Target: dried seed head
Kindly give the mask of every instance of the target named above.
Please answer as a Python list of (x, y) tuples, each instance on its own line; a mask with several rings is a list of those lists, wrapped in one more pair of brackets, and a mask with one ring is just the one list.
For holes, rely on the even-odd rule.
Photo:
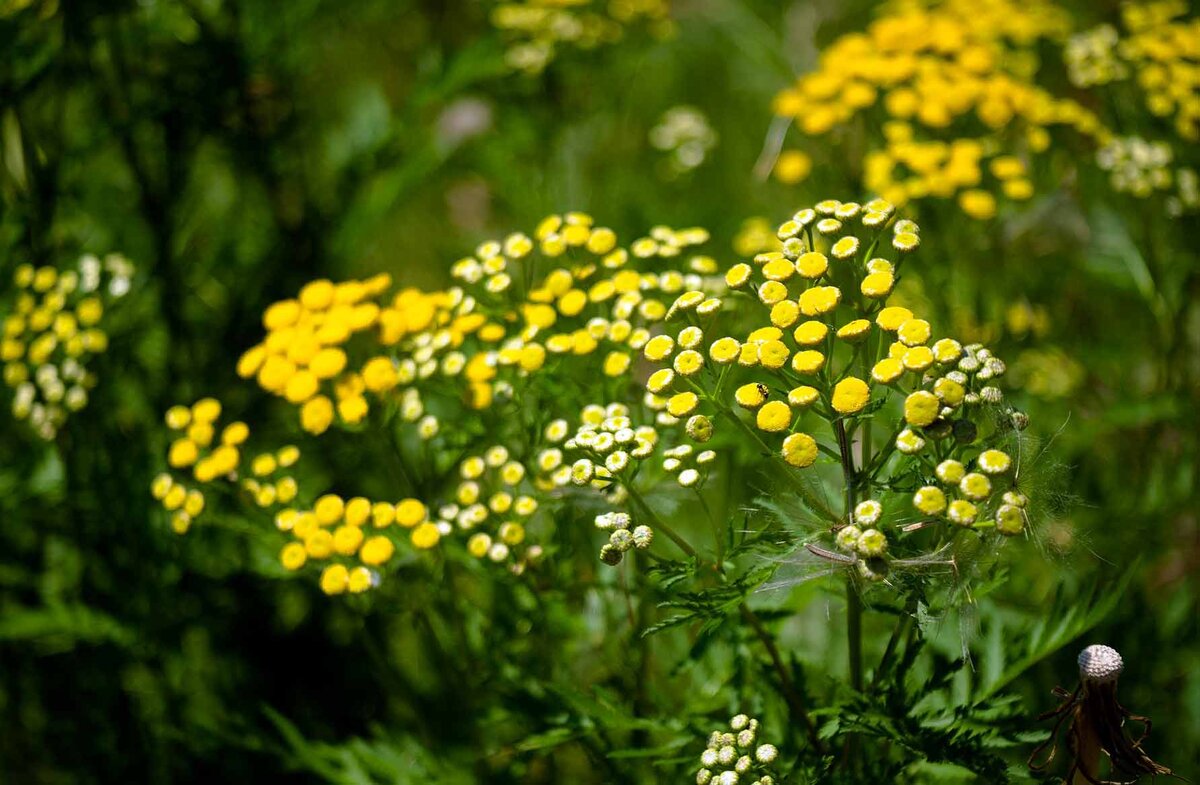
[(1123, 662), (1119, 653), (1114, 649), (1108, 646), (1100, 644), (1095, 644), (1087, 647), (1081, 652), (1078, 658), (1081, 679), (1085, 682), (1104, 684), (1117, 681), (1123, 669)]

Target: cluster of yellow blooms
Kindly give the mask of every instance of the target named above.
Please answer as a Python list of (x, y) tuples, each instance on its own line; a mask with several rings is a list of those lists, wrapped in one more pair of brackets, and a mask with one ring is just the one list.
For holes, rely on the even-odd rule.
[(511, 42), (506, 53), (506, 61), (511, 68), (531, 74), (539, 73), (553, 60), (561, 45), (589, 49), (619, 41), (629, 27), (642, 24), (654, 37), (665, 37), (673, 31), (668, 0), (515, 0), (500, 3), (492, 10), (491, 18), (494, 25), (509, 36)]
[(461, 481), (454, 491), (454, 500), (438, 508), (437, 525), (440, 532), (447, 535), (456, 530), (472, 532), (467, 541), (467, 551), (478, 559), (486, 558), (496, 563), (509, 562), (511, 570), (518, 574), (541, 557), (543, 551), (541, 545), (527, 543), (527, 526), (540, 509), (537, 492), (524, 464), (512, 458), (507, 447), (495, 444), (480, 455), (469, 456), (459, 464), (458, 470)]
[[(907, 308), (887, 302), (907, 257), (921, 244), (919, 227), (912, 220), (895, 220), (894, 207), (880, 198), (864, 205), (828, 200), (802, 210), (777, 230), (784, 249), (755, 256), (751, 263), (735, 263), (726, 273), (725, 283), (744, 297), (727, 298), (734, 305), (720, 313), (698, 314), (699, 293), (683, 293), (669, 311), (688, 325), (650, 338), (642, 351), (647, 361), (663, 366), (649, 375), (650, 407), (668, 415), (659, 424), (682, 423), (684, 434), (701, 445), (714, 435), (714, 421), (724, 417), (787, 467), (804, 469), (817, 463), (822, 453), (852, 461), (851, 439), (893, 393), (903, 394), (902, 423), (871, 464), (852, 470), (858, 482), (888, 470), (896, 454), (932, 473), (939, 461), (974, 462), (980, 471), (969, 475), (967, 498), (941, 510), (918, 508), (928, 514), (945, 512), (948, 520), (979, 529), (995, 526), (1003, 535), (1020, 531), (1024, 505), (989, 510), (993, 518), (984, 521), (983, 504), (992, 498), (992, 483), (1001, 491), (1012, 490), (1012, 462), (995, 444), (1005, 435), (993, 426), (992, 410), (1005, 400), (995, 381), (1006, 372), (1005, 364), (980, 345), (965, 345), (950, 337), (934, 339), (930, 324)], [(879, 559), (887, 540), (872, 529), (871, 546), (859, 550), (865, 575), (883, 574), (870, 560)], [(823, 445), (803, 423), (810, 413), (830, 427), (837, 446)], [(763, 315), (746, 325), (740, 303)], [(1004, 477), (1010, 478), (1009, 489), (1000, 489)], [(875, 478), (892, 488), (891, 478)]]
[(237, 374), (244, 378), (253, 378), (264, 389), (301, 407), (301, 421), (306, 431), (318, 435), (328, 429), (337, 416), (344, 424), (357, 425), (369, 412), (367, 393), (384, 394), (398, 384), (396, 369), (390, 359), (374, 355), (351, 367), (346, 347), (359, 334), (378, 328), (378, 338), (371, 343), (393, 344), (410, 331), (427, 327), (434, 310), (423, 295), (400, 292), (386, 310), (372, 300), (391, 285), (390, 276), (380, 275), (366, 281), (350, 281), (338, 284), (325, 280), (312, 281), (301, 290), (297, 298), (275, 303), (264, 312), (263, 324), (268, 333), (262, 342), (245, 352), (238, 361)]
[(50, 266), (19, 265), (13, 278), (19, 292), (12, 311), (4, 320), (0, 332), (0, 354), (6, 386), (13, 389), (12, 413), (17, 419), (28, 420), (41, 439), (52, 440), (71, 412), (82, 410), (88, 403), (88, 390), (96, 384), (95, 375), (86, 369), (91, 356), (107, 351), (108, 335), (100, 326), (106, 307), (129, 291), (134, 267), (121, 255), (109, 254), (103, 261), (90, 254), (81, 258), (76, 269), (62, 271)]
[[(416, 518), (396, 518), (417, 550), (432, 548), (445, 536), (466, 532), (468, 553), (521, 570), (540, 556), (542, 547), (528, 541), (527, 526), (545, 497), (572, 482), (571, 467), (562, 465), (561, 443), (570, 435), (560, 396), (547, 396), (544, 374), (553, 374), (553, 386), (594, 395), (598, 386), (623, 396), (636, 387), (633, 363), (681, 291), (699, 294), (696, 310), (709, 313), (720, 307), (720, 300), (699, 293), (720, 285), (716, 261), (694, 250), (709, 238), (705, 230), (659, 228), (621, 248), (614, 233), (580, 212), (546, 217), (530, 236), (518, 232), (483, 244), (451, 267), (457, 285), (437, 293), (405, 289), (389, 295), (390, 279), (384, 275), (339, 283), (321, 280), (306, 284), (295, 298), (273, 303), (263, 314), (264, 339), (241, 355), (236, 372), (298, 408), (301, 428), (316, 437), (335, 426), (358, 431), (375, 411), (382, 422), (393, 416), (414, 427), (420, 440), (439, 442), (439, 417), (469, 409), (490, 412), (503, 443), (528, 445), (522, 456), (511, 456), (499, 445), (460, 463), (461, 481), (448, 500), (430, 509), (412, 499), (391, 507), (422, 511)], [(285, 508), (276, 517), (279, 527), (295, 536), (280, 559), (293, 570), (315, 560), (334, 558), (321, 582), (324, 589), (357, 591), (374, 585), (383, 545), (373, 545), (368, 559), (360, 550), (378, 539), (356, 538), (340, 517), (328, 520), (313, 510)], [(222, 463), (215, 475), (233, 479), (251, 502), (263, 508), (290, 504), (299, 495), (293, 478), (274, 476), (286, 464), (281, 453), (265, 453), (252, 461), (248, 473)], [(206, 465), (199, 452), (210, 445), (185, 434), (167, 457), (173, 468)], [(389, 503), (364, 501), (380, 529), (393, 522), (381, 512)], [(173, 428), (186, 419), (181, 406), (167, 417)], [(161, 480), (154, 487), (164, 500), (173, 486)], [(329, 544), (320, 527), (338, 525)], [(175, 515), (175, 528), (185, 530), (184, 517)], [(358, 552), (361, 566), (344, 561)], [(651, 428), (638, 430), (639, 438), (654, 435)], [(511, 407), (516, 392), (522, 405)]]
[[(1070, 27), (1067, 15), (1046, 2), (1017, 2), (1013, 0), (946, 0), (931, 7), (919, 2), (897, 2), (864, 32), (845, 35), (823, 51), (819, 68), (779, 94), (774, 102), (774, 114), (792, 120), (805, 137), (819, 137), (850, 126), (856, 118), (867, 116), (870, 127), (882, 129), (882, 141), (871, 140), (862, 163), (864, 187), (897, 205), (924, 198), (956, 199), (961, 210), (974, 219), (988, 219), (996, 214), (998, 195), (1011, 200), (1028, 199), (1034, 192), (1028, 169), (1030, 156), (1045, 151), (1050, 143), (1049, 129), (1063, 125), (1102, 142), (1108, 136), (1097, 117), (1073, 100), (1057, 98), (1031, 82), (1036, 66), (1034, 47), (1041, 39), (1064, 37)], [(780, 155), (777, 172), (784, 181), (795, 181), (799, 160), (792, 150)]]
[(1110, 24), (1073, 36), (1065, 52), (1070, 79), (1079, 86), (1105, 85), (1132, 76), (1143, 93), (1146, 106), (1154, 116), (1171, 119), (1178, 137), (1190, 142), (1200, 141), (1200, 18), (1181, 19), (1190, 10), (1185, 0), (1158, 0), (1154, 2), (1127, 2), (1122, 6), (1123, 38)]
[(357, 497), (347, 499), (335, 494), (325, 494), (316, 499), (308, 510), (289, 507), (280, 510), (275, 517), (276, 527), (294, 538), (280, 550), (280, 561), (287, 570), (299, 570), (308, 563), (327, 562), (321, 572), (320, 585), (325, 594), (360, 593), (379, 584), (379, 575), (376, 569), (391, 560), (396, 551), (395, 533), (404, 530), (413, 547), (422, 550), (434, 547), (440, 539), (438, 527), (429, 521), (426, 505), (417, 499), (407, 498), (394, 503)]
[[(168, 448), (167, 461), (170, 471), (161, 472), (151, 484), (151, 493), (171, 515), (171, 527), (179, 534), (185, 533), (206, 508), (206, 497), (198, 486), (235, 481), (242, 462), (244, 446), (249, 438), (250, 430), (246, 423), (239, 421), (230, 422), (218, 432), (217, 425), (222, 413), (222, 404), (214, 398), (204, 398), (189, 406), (177, 405), (168, 410), (164, 418), (168, 428), (178, 434)], [(294, 480), (288, 487), (275, 489), (272, 501), (296, 495)], [(294, 448), (285, 448), (288, 452), (281, 451), (281, 462), (291, 465), (300, 455)]]
[[(408, 289), (389, 296), (387, 276), (340, 283), (317, 281), (264, 312), (265, 339), (241, 356), (237, 373), (300, 408), (301, 427), (316, 437), (335, 424), (356, 431), (373, 410), (385, 429), (393, 415), (436, 450), (450, 443), (425, 405), (447, 417), (480, 410), (493, 446), (459, 460), (455, 484), (440, 501), (407, 498), (396, 503), (326, 494), (305, 507), (295, 479), (285, 472), (300, 456), (294, 446), (259, 454), (243, 469), (242, 450), (250, 429), (236, 422), (215, 433), (221, 405), (210, 399), (168, 411), (167, 426), (181, 433), (167, 454), (172, 470), (191, 470), (191, 480), (163, 474), (152, 488), (182, 533), (204, 507), (204, 495), (187, 484), (226, 479), (257, 507), (275, 509), (276, 525), (291, 537), (279, 557), (288, 570), (324, 561), (320, 584), (327, 593), (360, 592), (373, 587), (405, 536), (418, 552), (460, 533), (470, 554), (521, 572), (544, 553), (529, 529), (546, 502), (563, 499), (572, 485), (602, 490), (611, 506), (635, 502), (630, 512), (610, 511), (595, 521), (610, 537), (600, 556), (615, 565), (630, 548), (649, 548), (655, 532), (633, 517), (652, 513), (629, 483), (645, 468), (699, 494), (718, 454), (707, 445), (724, 417), (790, 471), (839, 453), (800, 424), (812, 412), (833, 431), (841, 451), (895, 391), (903, 394), (902, 421), (877, 457), (869, 477), (895, 492), (892, 457), (918, 464), (894, 475), (928, 477), (931, 489), (913, 487), (915, 509), (962, 525), (1014, 535), (1024, 519), (1007, 457), (989, 411), (1004, 403), (996, 383), (1006, 365), (981, 346), (933, 336), (930, 325), (905, 307), (887, 304), (905, 260), (922, 242), (915, 222), (896, 219), (894, 205), (880, 198), (864, 204), (827, 200), (798, 212), (775, 232), (775, 247), (720, 274), (715, 260), (694, 251), (708, 236), (703, 230), (658, 228), (624, 248), (614, 233), (582, 213), (549, 216), (532, 232), (485, 243), (451, 267), (458, 286), (430, 294)], [(886, 537), (871, 528), (853, 539), (863, 575), (878, 575)], [(562, 407), (599, 394), (617, 402), (565, 412)], [(838, 525), (845, 531), (867, 519), (847, 512)], [(953, 484), (959, 495), (949, 499), (936, 481)], [(943, 493), (944, 508), (934, 510), (933, 491)], [(647, 378), (638, 366), (638, 356), (652, 366)]]

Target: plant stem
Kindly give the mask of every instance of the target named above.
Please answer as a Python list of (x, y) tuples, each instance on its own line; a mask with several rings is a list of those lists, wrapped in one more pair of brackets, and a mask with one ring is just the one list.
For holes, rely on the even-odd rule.
[(640, 494), (634, 488), (631, 483), (622, 483), (632, 500), (639, 506), (650, 521), (653, 528), (661, 531), (687, 555), (691, 557), (697, 557), (697, 552), (693, 546), (658, 517)]
[(825, 750), (824, 744), (818, 735), (816, 727), (804, 704), (803, 698), (797, 690), (776, 645), (774, 638), (747, 604), (743, 602), (739, 607), (740, 614), (754, 632), (766, 649), (781, 683), (783, 695), (793, 715), (801, 720), (804, 725), (811, 744), (819, 753), (824, 754)]
[[(798, 493), (808, 507), (831, 523), (835, 523), (840, 519), (825, 503), (820, 500), (804, 485), (802, 480), (794, 476), (789, 468), (784, 474), (791, 482)], [(768, 454), (778, 457), (776, 451), (772, 450), (747, 424), (732, 411), (726, 407), (720, 407), (719, 412), (734, 422), (754, 440)]]
[[(848, 665), (852, 689), (861, 693), (863, 688), (862, 671), (862, 604), (852, 572), (846, 579)], [(835, 420), (835, 431), (840, 452), (845, 490), (845, 518), (850, 521), (856, 501), (856, 476), (852, 451), (844, 420)], [(859, 740), (857, 734), (849, 734), (845, 749), (845, 762), (852, 767), (858, 759)]]
[(863, 688), (862, 657), (862, 603), (855, 586), (853, 578), (847, 578), (847, 626), (850, 678), (852, 687), (857, 691), (861, 692)]

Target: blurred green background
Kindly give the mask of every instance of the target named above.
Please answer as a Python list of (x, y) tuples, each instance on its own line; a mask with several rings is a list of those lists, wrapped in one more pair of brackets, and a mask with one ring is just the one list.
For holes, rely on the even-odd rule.
[[(540, 77), (510, 72), (486, 3), (457, 0), (217, 0), (113, 2), (0, 1), (0, 314), (10, 305), (8, 284), (18, 263), (72, 264), (81, 253), (121, 251), (139, 267), (134, 292), (113, 313), (111, 350), (94, 366), (101, 380), (88, 408), (47, 445), (8, 415), (0, 427), (0, 783), (320, 782), (549, 782), (562, 764), (507, 739), (508, 716), (572, 711), (560, 694), (519, 688), (522, 667), (555, 681), (578, 652), (540, 648), (517, 616), (468, 632), (485, 657), (423, 651), (425, 609), (473, 603), (476, 586), (415, 584), (362, 605), (327, 601), (310, 580), (280, 580), (268, 545), (217, 526), (177, 538), (146, 491), (167, 444), (159, 416), (171, 404), (213, 394), (269, 432), (274, 414), (232, 372), (238, 354), (258, 339), (261, 309), (315, 277), (345, 278), (387, 271), (403, 284), (444, 285), (450, 264), (482, 240), (532, 226), (546, 213), (579, 208), (631, 239), (655, 224), (708, 227), (724, 263), (745, 218), (764, 215), (774, 225), (816, 198), (859, 198), (839, 158), (817, 156), (811, 181), (796, 188), (754, 177), (775, 93), (816, 61), (820, 46), (871, 18), (870, 3), (683, 0), (674, 4), (675, 34), (663, 40), (633, 30), (618, 44), (586, 52), (564, 50)], [(1107, 641), (1126, 656), (1123, 701), (1156, 721), (1149, 751), (1185, 774), (1200, 754), (1200, 620), (1197, 615), (1200, 274), (1195, 216), (1171, 220), (1151, 204), (1115, 197), (1081, 164), (971, 247), (971, 225), (929, 225), (927, 237), (954, 237), (923, 249), (926, 293), (954, 319), (968, 306), (1030, 390), (1021, 400), (1048, 452), (1028, 469), (1059, 501), (1054, 519), (1012, 568), (1000, 600), (983, 601), (976, 621), (984, 648), (1029, 628), (1029, 620), (1107, 591), (1124, 591), (1091, 632), (1044, 659), (1016, 686), (1033, 715), (1051, 705), (1050, 688), (1074, 680), (1074, 656), (1083, 643)], [(648, 140), (668, 109), (699, 109), (716, 137), (698, 165), (682, 170)], [(587, 625), (560, 605), (542, 617), (551, 641), (569, 641)], [(1113, 16), (1115, 3), (1074, 8), (1084, 26)], [(799, 629), (784, 642), (800, 648), (813, 639)]]

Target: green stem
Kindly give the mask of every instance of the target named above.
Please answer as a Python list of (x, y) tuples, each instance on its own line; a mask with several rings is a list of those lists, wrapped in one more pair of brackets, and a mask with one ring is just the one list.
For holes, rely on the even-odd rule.
[(852, 577), (847, 579), (847, 624), (850, 678), (852, 687), (857, 691), (861, 692), (863, 688), (862, 657), (862, 603)]
[[(788, 478), (807, 506), (831, 523), (837, 523), (839, 518), (826, 503), (820, 500), (804, 485), (803, 481), (793, 475), (790, 470), (784, 472), (784, 476)], [(726, 407), (719, 406), (718, 412), (734, 422), (754, 440), (768, 455), (777, 455), (776, 451), (772, 450), (747, 424), (732, 411)]]
[(819, 753), (824, 754), (825, 747), (817, 732), (815, 724), (805, 707), (803, 699), (797, 689), (783, 661), (773, 636), (766, 630), (761, 621), (745, 602), (738, 606), (742, 617), (752, 629), (766, 650), (781, 683), (783, 695), (793, 715), (799, 719), (804, 725), (811, 744)]
[(689, 557), (699, 558), (696, 549), (669, 526), (663, 522), (646, 502), (639, 492), (635, 490), (632, 484), (622, 483), (631, 499), (639, 506), (650, 521), (653, 528), (657, 531), (661, 531), (679, 547)]

